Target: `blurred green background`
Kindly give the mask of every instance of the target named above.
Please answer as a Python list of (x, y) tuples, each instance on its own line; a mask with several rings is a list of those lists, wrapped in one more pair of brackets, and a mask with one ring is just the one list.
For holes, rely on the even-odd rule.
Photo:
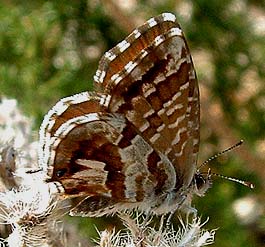
[[(35, 118), (35, 130), (37, 130), (45, 113), (61, 98), (83, 91), (93, 89), (93, 77), (99, 60), (103, 53), (114, 46), (135, 28), (151, 17), (164, 12), (171, 12), (175, 14), (186, 35), (197, 72), (201, 94), (201, 141), (199, 163), (241, 139), (245, 141), (242, 147), (213, 161), (210, 165), (215, 172), (229, 176), (251, 181), (257, 185), (253, 191), (241, 185), (217, 178), (212, 187), (204, 198), (195, 198), (194, 205), (203, 219), (209, 218), (206, 228), (219, 228), (216, 234), (215, 246), (226, 247), (236, 247), (265, 246), (265, 192), (265, 61), (265, 2), (257, 0), (232, 0), (214, 1), (204, 0), (190, 1), (186, 0), (142, 1), (133, 0), (103, 1), (98, 0), (78, 1), (12, 1), (2, 0), (0, 4), (0, 95), (17, 99), (20, 107), (26, 114)], [(77, 226), (83, 238), (95, 236), (94, 223), (100, 229), (104, 229), (105, 225), (112, 221), (104, 218), (96, 220), (75, 218), (67, 220)]]

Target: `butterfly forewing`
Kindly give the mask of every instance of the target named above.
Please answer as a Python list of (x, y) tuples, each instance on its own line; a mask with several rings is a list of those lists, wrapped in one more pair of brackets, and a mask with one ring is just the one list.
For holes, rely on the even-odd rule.
[(156, 152), (167, 156), (174, 166), (177, 171), (177, 184), (182, 185), (183, 181), (188, 185), (194, 173), (198, 151), (199, 137), (199, 99), (198, 86), (195, 73), (192, 62), (186, 42), (182, 32), (173, 15), (169, 14), (163, 14), (158, 17), (150, 19), (147, 23), (135, 31), (117, 46), (105, 54), (101, 61), (95, 78), (97, 87), (101, 86), (104, 93), (111, 95), (111, 97), (108, 107), (111, 112), (118, 112), (124, 114), (129, 121), (135, 126), (139, 134), (154, 148)]
[(168, 14), (163, 14), (156, 17), (152, 18), (143, 25), (135, 30), (125, 39), (116, 46), (110, 50), (106, 52), (100, 61), (98, 69), (94, 77), (95, 83), (95, 87), (97, 91), (104, 92), (108, 89), (109, 82), (113, 76), (117, 74), (124, 69), (125, 65), (135, 60), (138, 55), (139, 57), (139, 52), (149, 47), (150, 41), (154, 41), (156, 37), (164, 33), (168, 32), (172, 26), (179, 26), (175, 21), (176, 19), (174, 15), (167, 13)]

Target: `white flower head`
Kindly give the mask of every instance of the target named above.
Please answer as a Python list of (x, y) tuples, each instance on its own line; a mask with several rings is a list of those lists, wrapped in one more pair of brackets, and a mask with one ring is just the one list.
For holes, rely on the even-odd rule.
[(134, 218), (128, 215), (120, 215), (126, 227), (126, 232), (123, 231), (115, 232), (114, 228), (112, 231), (106, 230), (100, 233), (100, 240), (96, 243), (101, 247), (115, 247), (119, 246), (128, 247), (136, 247), (140, 246), (153, 247), (198, 247), (213, 244), (214, 240), (215, 230), (210, 231), (201, 228), (208, 222), (201, 223), (201, 218), (193, 218), (191, 223), (188, 222), (184, 223), (180, 218), (181, 225), (178, 230), (175, 230), (173, 226), (167, 220), (165, 225), (164, 222), (164, 217), (161, 217), (160, 225), (158, 229), (155, 227), (151, 226), (151, 218), (142, 215), (138, 215)]
[(17, 189), (14, 189), (5, 193), (0, 193), (0, 222), (3, 224), (11, 224), (12, 232), (6, 241), (17, 244), (13, 246), (39, 246), (40, 243), (44, 244), (48, 239), (47, 235), (52, 229), (57, 227), (56, 222), (62, 212), (57, 205), (58, 204), (56, 196), (50, 192), (50, 183), (39, 182), (32, 187), (22, 186)]

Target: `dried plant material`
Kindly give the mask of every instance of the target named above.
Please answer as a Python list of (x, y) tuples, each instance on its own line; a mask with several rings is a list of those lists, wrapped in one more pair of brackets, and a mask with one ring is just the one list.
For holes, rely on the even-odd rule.
[(103, 247), (115, 247), (119, 246), (128, 247), (154, 247), (152, 246), (161, 247), (197, 247), (209, 245), (214, 243), (215, 230), (207, 230), (201, 228), (208, 222), (201, 223), (201, 218), (194, 218), (189, 222), (185, 222), (180, 219), (181, 224), (178, 230), (174, 229), (173, 225), (169, 224), (168, 220), (161, 216), (160, 224), (158, 228), (151, 225), (152, 218), (142, 215), (137, 215), (133, 217), (130, 215), (122, 214), (120, 216), (126, 227), (126, 231), (121, 231), (115, 232), (115, 230), (106, 230), (99, 233), (100, 238), (97, 242), (98, 246)]
[[(55, 235), (58, 239), (61, 235), (58, 231), (58, 220), (62, 215), (63, 210), (61, 202), (59, 203), (54, 193), (52, 193), (52, 184), (46, 184), (42, 182), (36, 183), (32, 187), (23, 186), (4, 193), (0, 193), (0, 222), (3, 224), (11, 224), (12, 232), (6, 240), (10, 246), (40, 246), (44, 244), (48, 244)], [(53, 236), (51, 237), (51, 232)]]

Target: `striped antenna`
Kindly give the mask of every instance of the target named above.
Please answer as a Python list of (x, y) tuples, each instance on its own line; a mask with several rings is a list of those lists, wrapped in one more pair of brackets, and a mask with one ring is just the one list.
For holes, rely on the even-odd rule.
[[(246, 181), (231, 177), (230, 177), (223, 175), (215, 173), (212, 173), (210, 169), (208, 171), (208, 175), (206, 176), (214, 176), (218, 177), (231, 181), (239, 183), (243, 185), (252, 189), (256, 188), (255, 187), (255, 185), (253, 183)], [(242, 145), (243, 144), (243, 140), (240, 140), (239, 142), (228, 148), (224, 150), (219, 153), (216, 154), (205, 161), (199, 166), (198, 171), (202, 167), (209, 163), (211, 161), (228, 152), (229, 152), (234, 149)]]
[(253, 183), (246, 181), (235, 178), (229, 177), (219, 174), (215, 173), (211, 173), (212, 176), (220, 177), (221, 178), (231, 181), (239, 183), (245, 186), (251, 188), (249, 189), (254, 189), (255, 187), (255, 185)]
[(220, 156), (226, 153), (231, 151), (236, 148), (242, 145), (243, 144), (243, 140), (240, 140), (239, 142), (228, 148), (214, 155), (202, 163), (198, 168), (199, 171), (203, 166), (204, 166), (213, 160), (214, 160)]

